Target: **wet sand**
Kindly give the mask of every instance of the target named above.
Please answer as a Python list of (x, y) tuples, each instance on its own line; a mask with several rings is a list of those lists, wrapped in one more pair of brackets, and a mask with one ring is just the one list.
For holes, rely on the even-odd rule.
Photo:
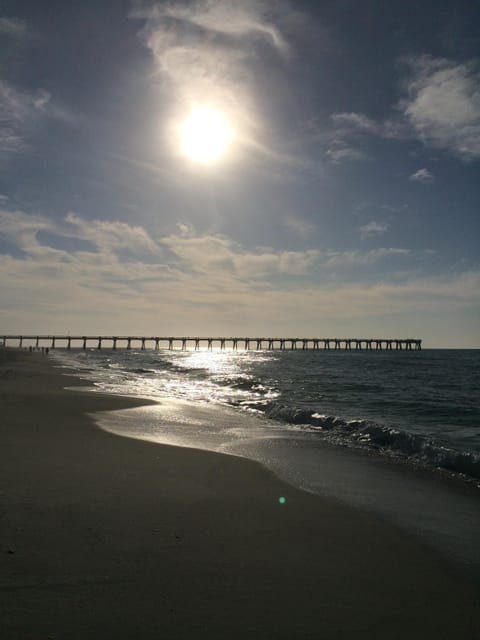
[(345, 505), (291, 488), (256, 463), (235, 457), (132, 440), (101, 431), (86, 413), (137, 406), (138, 400), (63, 389), (80, 383), (78, 379), (64, 377), (45, 355), (0, 348), (0, 637), (8, 640), (49, 639), (209, 638), (298, 639), (363, 638), (394, 639), (418, 638), (473, 639), (480, 636), (478, 588), (436, 553), (387, 523)]

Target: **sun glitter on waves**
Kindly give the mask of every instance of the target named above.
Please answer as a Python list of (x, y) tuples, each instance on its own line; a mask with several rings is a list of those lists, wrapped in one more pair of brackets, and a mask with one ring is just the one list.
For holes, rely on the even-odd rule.
[(216, 162), (224, 156), (233, 139), (233, 131), (224, 113), (216, 108), (205, 106), (199, 106), (194, 108), (179, 127), (179, 138), (182, 153), (188, 158), (198, 163), (209, 164)]

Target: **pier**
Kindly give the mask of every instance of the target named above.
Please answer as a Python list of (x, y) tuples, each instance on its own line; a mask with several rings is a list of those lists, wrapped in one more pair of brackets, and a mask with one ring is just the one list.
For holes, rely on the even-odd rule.
[(3, 346), (44, 348), (83, 349), (115, 349), (119, 348), (144, 350), (148, 349), (189, 350), (212, 349), (251, 350), (368, 350), (422, 350), (422, 340), (414, 338), (290, 338), (256, 337), (194, 337), (126, 336), (32, 335), (3, 335)]

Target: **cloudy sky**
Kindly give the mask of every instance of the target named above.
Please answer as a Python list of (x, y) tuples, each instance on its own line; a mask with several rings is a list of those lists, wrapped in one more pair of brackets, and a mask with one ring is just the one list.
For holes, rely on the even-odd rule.
[[(480, 10), (472, 0), (290, 0), (199, 0), (193, 1), (3, 0), (0, 10), (0, 333), (20, 332), (174, 335), (219, 335), (349, 337), (419, 337), (429, 346), (480, 347)], [(227, 133), (214, 160), (188, 152), (183, 136), (190, 117), (203, 109), (215, 114)], [(203, 143), (215, 144), (218, 124), (200, 124)]]

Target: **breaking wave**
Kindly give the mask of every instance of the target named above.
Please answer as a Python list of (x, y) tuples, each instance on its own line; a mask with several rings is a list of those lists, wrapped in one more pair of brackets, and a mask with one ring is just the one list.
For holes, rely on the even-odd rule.
[[(293, 408), (282, 404), (272, 403), (264, 406), (261, 412), (270, 418), (284, 422), (297, 428), (316, 433), (325, 440), (333, 444), (365, 449), (408, 462), (436, 468), (457, 474), (465, 475), (475, 479), (480, 479), (480, 454), (474, 452), (462, 451), (442, 445), (431, 438), (421, 435), (408, 432), (369, 420), (360, 419), (346, 420), (336, 416), (325, 415), (301, 408)], [(258, 404), (254, 409), (259, 410)]]

